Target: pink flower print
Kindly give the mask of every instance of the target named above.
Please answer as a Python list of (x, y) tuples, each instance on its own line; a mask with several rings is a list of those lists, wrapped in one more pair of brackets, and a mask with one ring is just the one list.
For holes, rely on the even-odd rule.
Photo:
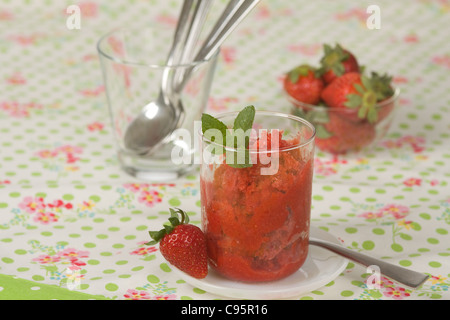
[(10, 180), (2, 180), (4, 181), (0, 181), (0, 185), (10, 184), (11, 183)]
[(110, 45), (114, 53), (118, 54), (120, 57), (124, 57), (124, 43), (119, 39), (115, 37), (109, 37), (108, 41), (109, 47)]
[(363, 213), (357, 216), (370, 220), (382, 217), (382, 213), (378, 212), (374, 213), (375, 212), (367, 212)]
[(393, 281), (383, 276), (382, 276), (380, 280), (381, 280), (381, 283), (380, 283), (382, 287), (391, 287), (395, 286)]
[(288, 47), (288, 51), (295, 53), (299, 53), (306, 56), (314, 56), (318, 54), (322, 47), (321, 44), (315, 43), (313, 44), (297, 44), (289, 45)]
[[(71, 265), (72, 263), (72, 268), (74, 268), (78, 267), (78, 268), (86, 265), (86, 263), (80, 260), (76, 259), (70, 259)], [(75, 270), (77, 269), (72, 269)]]
[(146, 291), (142, 290), (128, 289), (124, 296), (126, 299), (137, 300), (147, 300), (151, 298), (150, 294)]
[(152, 183), (152, 186), (157, 187), (161, 190), (165, 190), (166, 186), (171, 187), (175, 187), (175, 184), (173, 183)]
[(58, 218), (54, 213), (50, 212), (38, 212), (36, 216), (34, 217), (34, 221), (39, 222), (46, 225), (47, 224), (58, 221)]
[(218, 98), (210, 97), (208, 100), (208, 108), (215, 111), (223, 111), (228, 109), (229, 104), (238, 102), (238, 99), (231, 97)]
[(82, 153), (83, 149), (81, 147), (69, 145), (66, 145), (56, 148), (56, 151), (59, 152), (69, 154), (74, 154), (74, 153), (78, 154)]
[(421, 137), (417, 137), (408, 135), (398, 139), (400, 140), (402, 144), (408, 144), (412, 147), (414, 152), (418, 153), (423, 151), (424, 149), (425, 139)]
[(391, 215), (396, 219), (401, 219), (405, 217), (409, 212), (409, 208), (405, 206), (393, 204), (389, 204), (380, 209), (379, 212), (383, 215)]
[(163, 295), (157, 295), (152, 297), (152, 300), (176, 300), (176, 295), (174, 294), (165, 294)]
[(225, 64), (229, 65), (233, 63), (235, 61), (236, 57), (236, 49), (233, 47), (228, 47), (224, 46), (226, 47), (221, 47), (221, 54)]
[(415, 43), (419, 42), (419, 38), (418, 38), (417, 34), (413, 33), (411, 33), (409, 34), (403, 38), (403, 41), (406, 43)]
[(50, 264), (55, 263), (60, 261), (60, 257), (58, 255), (52, 256), (46, 255), (48, 254), (44, 254), (37, 257), (38, 258), (34, 258), (31, 260), (39, 263), (42, 264)]
[(53, 209), (57, 211), (58, 212), (60, 212), (62, 208), (68, 209), (72, 209), (73, 207), (74, 206), (70, 203), (65, 203), (61, 200), (57, 199), (59, 200), (54, 200), (53, 203), (48, 203), (47, 205), (48, 207)]
[(397, 76), (393, 77), (392, 81), (396, 84), (405, 84), (409, 82), (408, 78), (401, 76)]
[(411, 100), (406, 98), (400, 98), (399, 100), (399, 104), (402, 105), (409, 105), (411, 104)]
[(59, 153), (53, 150), (42, 150), (38, 152), (37, 151), (37, 156), (43, 159), (55, 158), (57, 155)]
[(104, 126), (104, 124), (100, 122), (94, 122), (92, 123), (91, 123), (87, 125), (87, 129), (92, 132), (97, 131), (99, 131), (103, 130)]
[(149, 184), (145, 183), (131, 183), (127, 184), (124, 184), (124, 187), (129, 190), (133, 192), (134, 193), (136, 193), (142, 190), (148, 190), (149, 186)]
[(403, 180), (403, 184), (410, 187), (415, 186), (420, 186), (422, 181), (421, 179), (415, 178), (410, 178), (408, 179), (404, 181)]
[(19, 44), (23, 46), (26, 46), (31, 45), (37, 43), (38, 40), (41, 36), (39, 34), (35, 34), (27, 35), (18, 34), (10, 37), (11, 39), (12, 40)]
[(0, 110), (2, 110), (8, 114), (13, 117), (21, 118), (28, 117), (30, 114), (30, 110), (35, 109), (42, 109), (42, 105), (37, 104), (33, 102), (24, 103), (20, 103), (16, 101), (7, 101), (5, 102), (1, 102), (0, 105)]
[(97, 16), (98, 14), (98, 5), (96, 2), (92, 1), (86, 1), (78, 4), (78, 5), (80, 8), (81, 13), (83, 17), (93, 18)]
[(387, 140), (382, 142), (382, 145), (389, 149), (393, 149), (402, 147), (401, 146), (401, 143), (398, 141), (391, 140)]
[(403, 147), (405, 145), (410, 145), (415, 153), (419, 153), (423, 151), (424, 149), (425, 139), (421, 137), (417, 137), (409, 135), (400, 138), (396, 140), (391, 140), (383, 141), (382, 144), (386, 147), (390, 149), (399, 148)]
[(66, 163), (74, 163), (78, 161), (79, 160), (81, 159), (79, 157), (75, 157), (73, 154), (69, 153), (67, 154)]
[(24, 78), (20, 72), (17, 72), (6, 78), (7, 83), (14, 85), (21, 85), (26, 83), (26, 79)]
[(389, 287), (382, 293), (387, 297), (388, 297), (392, 298), (396, 300), (400, 300), (406, 297), (409, 297), (410, 295), (409, 291), (402, 287)]
[(270, 10), (267, 5), (261, 5), (263, 6), (259, 6), (257, 11), (256, 12), (256, 18), (259, 19), (265, 19), (270, 18), (271, 13)]
[(440, 182), (436, 179), (433, 179), (430, 181), (430, 185), (433, 186), (440, 184), (438, 183)]
[(14, 17), (12, 13), (13, 12), (8, 11), (4, 9), (1, 9), (0, 12), (0, 21), (5, 21), (12, 20)]
[(432, 59), (432, 63), (438, 65), (438, 66), (442, 66), (448, 69), (450, 69), (450, 55), (448, 54), (440, 56), (434, 56)]
[(57, 154), (61, 154), (61, 153), (65, 155), (65, 162), (69, 164), (77, 162), (80, 158), (75, 156), (75, 154), (81, 154), (83, 150), (81, 147), (69, 145), (65, 145), (60, 147), (55, 148), (54, 152)]
[(85, 251), (77, 250), (73, 248), (67, 248), (62, 251), (58, 252), (59, 257), (63, 260), (69, 260), (67, 261), (71, 263), (71, 265), (76, 268), (87, 264), (79, 259), (90, 257), (89, 256), (89, 251)]
[(340, 21), (345, 21), (350, 20), (354, 18), (356, 18), (360, 23), (365, 25), (368, 16), (365, 10), (360, 8), (353, 8), (351, 9), (350, 9), (345, 12), (336, 14), (335, 18)]
[(168, 26), (172, 26), (176, 25), (177, 21), (177, 18), (173, 16), (166, 14), (161, 14), (156, 17), (157, 22), (160, 23), (164, 24)]
[(158, 203), (162, 201), (162, 198), (159, 192), (155, 191), (143, 191), (140, 195), (138, 199), (138, 201), (145, 204), (150, 207), (154, 205), (156, 203)]
[(44, 209), (46, 205), (45, 206), (43, 198), (39, 197), (34, 198), (30, 196), (26, 196), (19, 205), (19, 208), (30, 214)]
[(130, 254), (135, 255), (145, 255), (156, 251), (158, 250), (154, 247), (141, 247), (131, 252)]
[(88, 88), (80, 90), (80, 93), (85, 97), (94, 97), (98, 96), (104, 92), (104, 86), (102, 85), (100, 85), (94, 88)]

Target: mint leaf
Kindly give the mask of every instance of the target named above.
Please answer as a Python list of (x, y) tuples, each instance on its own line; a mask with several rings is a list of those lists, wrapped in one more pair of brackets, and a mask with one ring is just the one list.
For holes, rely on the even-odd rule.
[(238, 129), (242, 129), (244, 132), (252, 128), (255, 115), (255, 109), (253, 105), (251, 105), (246, 107), (241, 111), (240, 111), (235, 120), (233, 128), (234, 130)]
[[(202, 125), (202, 131), (205, 137), (209, 140), (220, 144), (225, 145), (226, 141), (226, 136), (228, 129), (226, 125), (222, 122), (216, 118), (208, 114), (203, 113), (202, 118), (201, 117)], [(219, 130), (219, 131), (222, 135), (222, 141), (215, 141), (215, 135), (214, 137), (215, 130), (211, 130), (209, 129), (214, 129)]]
[(233, 161), (227, 161), (228, 165), (234, 168), (243, 168), (252, 166), (248, 149), (251, 130), (253, 126), (254, 119), (256, 111), (253, 105), (249, 105), (239, 112), (233, 123), (233, 132), (231, 135), (226, 125), (219, 120), (212, 116), (207, 114), (202, 114), (202, 130), (205, 138), (215, 142), (215, 135), (218, 132), (222, 133), (223, 141), (216, 141), (224, 146), (228, 146), (237, 150), (233, 154)]

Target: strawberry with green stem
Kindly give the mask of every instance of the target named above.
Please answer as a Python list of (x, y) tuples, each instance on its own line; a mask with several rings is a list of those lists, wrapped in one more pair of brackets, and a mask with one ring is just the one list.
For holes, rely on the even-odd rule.
[(345, 49), (338, 44), (334, 48), (326, 44), (324, 46), (324, 54), (320, 61), (321, 66), (320, 71), (325, 84), (330, 84), (332, 81), (346, 73), (353, 72), (360, 72), (360, 67), (358, 62), (355, 56), (349, 51)]
[(362, 121), (366, 120), (370, 123), (375, 123), (378, 119), (378, 111), (377, 104), (393, 95), (393, 91), (390, 85), (391, 77), (386, 76), (380, 76), (373, 71), (371, 78), (356, 72), (351, 72), (343, 75), (336, 79), (323, 90), (321, 96), (324, 101), (330, 108), (352, 109), (356, 112), (342, 112), (346, 117), (354, 121)]
[(286, 76), (283, 83), (285, 91), (292, 97), (298, 101), (308, 104), (314, 105), (320, 102), (320, 94), (324, 87), (324, 83), (317, 69), (307, 64), (303, 64), (289, 71)]
[[(160, 252), (167, 261), (177, 268), (193, 277), (200, 279), (205, 278), (208, 273), (208, 265), (205, 235), (200, 228), (189, 223), (189, 217), (183, 210), (170, 208), (169, 224), (165, 224), (163, 229), (156, 231), (150, 231), (149, 234), (153, 240), (147, 243), (147, 245), (154, 245), (159, 242)], [(181, 216), (181, 221), (178, 217)]]

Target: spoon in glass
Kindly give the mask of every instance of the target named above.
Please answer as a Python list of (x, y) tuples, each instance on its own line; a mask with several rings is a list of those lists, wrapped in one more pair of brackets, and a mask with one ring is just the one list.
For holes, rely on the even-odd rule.
[[(144, 106), (140, 113), (127, 127), (124, 137), (124, 144), (126, 149), (140, 155), (144, 155), (153, 147), (162, 141), (174, 129), (169, 125), (173, 122), (180, 107), (175, 104), (181, 101), (176, 101), (171, 97), (170, 78), (172, 71), (170, 66), (175, 64), (179, 48), (185, 35), (186, 29), (190, 24), (191, 10), (194, 4), (194, 0), (184, 0), (183, 5), (178, 20), (171, 49), (168, 56), (166, 64), (168, 67), (164, 68), (162, 76), (160, 92), (158, 98)], [(195, 0), (200, 2), (202, 0)]]
[(428, 275), (395, 265), (379, 259), (374, 258), (356, 251), (348, 249), (340, 245), (321, 239), (310, 237), (309, 244), (324, 248), (353, 261), (366, 267), (373, 266), (377, 266), (382, 274), (396, 281), (412, 288), (416, 288), (422, 285), (429, 277)]
[[(165, 101), (161, 101), (160, 107), (154, 103), (148, 105), (149, 107), (130, 124), (125, 135), (125, 144), (127, 148), (141, 155), (150, 155), (159, 145), (167, 140), (175, 129), (178, 128), (183, 121), (185, 112), (179, 96), (182, 90), (187, 83), (194, 68), (189, 68), (182, 74), (178, 76), (178, 82), (173, 84), (172, 97), (176, 103), (173, 108), (174, 114), (170, 113), (170, 116), (162, 117), (158, 117), (159, 110), (163, 110)], [(194, 61), (200, 61), (210, 59), (224, 41), (235, 28), (260, 0), (231, 0), (205, 40), (201, 48), (195, 57)], [(204, 0), (199, 1), (204, 3)]]

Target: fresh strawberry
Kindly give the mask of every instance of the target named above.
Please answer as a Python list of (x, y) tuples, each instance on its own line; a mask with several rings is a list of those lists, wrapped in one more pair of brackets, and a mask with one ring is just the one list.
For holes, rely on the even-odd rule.
[(391, 96), (393, 92), (390, 88), (390, 77), (384, 76), (380, 77), (377, 73), (372, 73), (372, 77), (369, 78), (356, 72), (350, 72), (338, 77), (323, 90), (321, 96), (323, 100), (330, 108), (352, 109), (356, 112), (347, 111), (346, 117), (354, 121), (362, 121), (367, 119), (371, 123), (375, 123), (378, 118), (378, 114), (377, 103)]
[(324, 46), (324, 54), (320, 61), (321, 65), (320, 71), (325, 82), (327, 84), (331, 83), (333, 80), (342, 75), (349, 72), (359, 72), (360, 68), (357, 60), (355, 56), (349, 51), (343, 48), (338, 44), (333, 48), (326, 44)]
[(353, 122), (339, 115), (340, 110), (336, 110), (335, 112), (330, 111), (328, 115), (328, 122), (317, 126), (316, 130), (316, 138), (315, 142), (317, 147), (322, 150), (335, 154), (344, 154), (350, 151), (358, 151), (371, 143), (374, 139), (376, 135), (375, 125), (365, 122), (361, 122), (359, 123)]
[(287, 93), (292, 97), (298, 101), (308, 104), (314, 105), (318, 103), (320, 99), (321, 92), (324, 87), (324, 83), (322, 79), (318, 73), (316, 69), (308, 65), (304, 64), (295, 68), (288, 72), (284, 80), (284, 88)]
[[(193, 277), (200, 279), (205, 278), (208, 272), (207, 252), (206, 245), (206, 239), (204, 234), (200, 228), (189, 223), (189, 219), (186, 213), (180, 209), (175, 210), (170, 208), (171, 217), (169, 219), (171, 225), (164, 225), (164, 228), (158, 231), (150, 231), (149, 233), (153, 241), (148, 242), (147, 245), (153, 245), (159, 242), (160, 252), (167, 261), (177, 268)], [(179, 219), (178, 214), (181, 214), (181, 222)]]

